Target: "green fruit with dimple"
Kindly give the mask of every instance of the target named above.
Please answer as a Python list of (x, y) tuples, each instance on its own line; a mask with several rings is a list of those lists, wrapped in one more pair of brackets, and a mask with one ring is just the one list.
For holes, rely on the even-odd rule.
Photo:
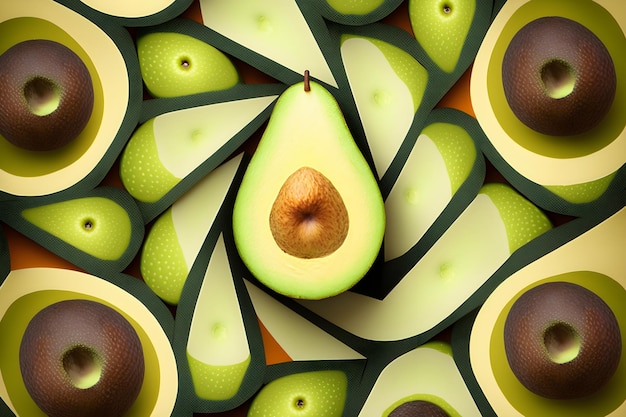
[(247, 414), (248, 417), (284, 417), (309, 415), (310, 416), (339, 417), (343, 415), (347, 392), (347, 378), (344, 372), (334, 370), (314, 371), (292, 374), (277, 379), (264, 386), (254, 399)]
[(22, 217), (29, 222), (48, 233), (62, 240), (80, 250), (99, 259), (113, 261), (119, 259), (127, 250), (131, 241), (132, 225), (127, 211), (114, 200), (99, 196), (91, 196), (52, 203), (36, 207), (27, 208), (22, 211)]
[(468, 35), (476, 10), (476, 0), (409, 0), (409, 13), (411, 25), (416, 39), (435, 63), (446, 72), (451, 73), (455, 70)]
[(170, 32), (155, 32), (141, 36), (137, 41), (137, 50), (142, 77), (149, 92), (156, 97), (174, 97), (205, 92), (224, 90), (232, 87), (239, 82), (239, 75), (237, 69), (226, 55), (211, 45), (186, 34)]

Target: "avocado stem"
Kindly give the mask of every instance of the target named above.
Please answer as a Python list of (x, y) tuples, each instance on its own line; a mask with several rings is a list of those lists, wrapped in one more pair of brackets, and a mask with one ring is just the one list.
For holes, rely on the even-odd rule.
[(309, 74), (309, 70), (305, 70), (304, 75), (304, 90), (305, 92), (309, 92), (310, 90), (310, 83)]

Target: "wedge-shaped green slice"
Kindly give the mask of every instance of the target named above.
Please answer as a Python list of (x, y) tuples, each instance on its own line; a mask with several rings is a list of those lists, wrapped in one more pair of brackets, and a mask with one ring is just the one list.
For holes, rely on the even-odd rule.
[(139, 250), (144, 234), (143, 219), (133, 199), (124, 191), (115, 187), (102, 186), (81, 195), (58, 197), (43, 197), (7, 202), (0, 215), (6, 223), (59, 256), (90, 272), (121, 271), (127, 266)]
[(140, 260), (140, 269), (145, 282), (157, 295), (170, 304), (178, 304), (183, 286), (208, 232), (213, 223), (243, 159), (243, 154), (240, 154), (213, 171), (186, 193), (158, 218), (153, 225), (145, 240)]
[(291, 359), (295, 361), (324, 360), (342, 360), (365, 359), (365, 357), (300, 315), (281, 303), (249, 281), (245, 282), (256, 313), (259, 319)]
[(120, 166), (120, 176), (125, 187), (132, 196), (142, 202), (156, 202), (182, 180), (214, 154), (234, 137), (246, 126), (256, 118), (276, 100), (276, 95), (264, 96), (223, 102), (184, 109), (162, 114), (147, 121), (138, 128), (130, 139), (122, 155)]
[(260, 2), (256, 0), (237, 0), (225, 1), (199, 0), (204, 25), (236, 43), (300, 75), (306, 70), (310, 70), (311, 76), (333, 87), (337, 87), (337, 83), (324, 55), (310, 27), (297, 2), (293, 0), (274, 0), (270, 2)]
[(349, 84), (353, 95), (378, 176), (382, 177), (390, 165), (413, 123), (415, 115), (422, 101), (428, 80), (428, 72), (412, 55), (397, 46), (382, 40), (369, 37), (343, 34), (341, 44), (341, 54)]
[(415, 245), (442, 212), (458, 189), (465, 181), (473, 168), (476, 158), (476, 147), (471, 137), (465, 128), (457, 124), (445, 122), (435, 122), (430, 124), (422, 131), (409, 155), (401, 172), (385, 202), (387, 217), (384, 251), (386, 260), (394, 259), (402, 255)]
[(494, 183), (484, 185), (480, 192), (458, 218), (382, 301), (352, 292), (347, 292), (335, 297), (314, 302), (298, 301), (303, 305), (325, 319), (363, 339), (379, 341), (401, 340), (419, 335), (435, 327), (457, 310), (509, 257), (515, 250), (552, 227), (543, 212), (507, 185)]
[(239, 390), (251, 360), (249, 345), (225, 246), (222, 234), (218, 239), (204, 276), (196, 302), (190, 326), (186, 352), (195, 392), (201, 399), (221, 401), (232, 398)]
[(451, 417), (480, 417), (481, 415), (453, 359), (451, 348), (446, 342), (429, 342), (398, 357), (385, 366), (376, 381), (359, 414), (363, 417), (374, 416), (388, 417), (394, 410), (396, 414), (409, 416), (414, 414), (401, 414), (400, 410), (415, 401), (425, 401), (436, 405)]

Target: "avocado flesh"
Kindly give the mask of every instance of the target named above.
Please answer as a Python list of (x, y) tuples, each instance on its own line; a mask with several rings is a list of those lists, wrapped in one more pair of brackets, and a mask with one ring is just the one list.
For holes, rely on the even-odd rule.
[(12, 271), (0, 287), (0, 348), (4, 354), (0, 356), (0, 394), (17, 416), (46, 417), (35, 404), (25, 389), (20, 372), (18, 357), (21, 337), (30, 319), (39, 311), (49, 305), (59, 301), (78, 298), (95, 300), (115, 308), (132, 324), (140, 338), (144, 350), (145, 370), (144, 384), (137, 400), (129, 411), (129, 415), (170, 415), (174, 407), (178, 386), (177, 367), (170, 341), (162, 327), (170, 323), (160, 323), (152, 312), (132, 294), (116, 285), (95, 276), (81, 272), (57, 268), (27, 268)]
[(447, 317), (484, 283), (510, 255), (506, 230), (496, 206), (486, 195), (480, 194), (475, 199), (442, 236), (382, 301), (349, 291), (332, 298), (312, 302), (303, 300), (299, 302), (315, 313), (346, 330), (364, 339), (385, 341), (405, 339), (425, 332)]
[[(248, 166), (237, 195), (233, 212), (233, 224), (235, 243), (243, 261), (257, 279), (274, 290), (291, 297), (317, 299), (332, 296), (348, 289), (364, 276), (374, 262), (379, 253), (385, 226), (384, 206), (378, 185), (369, 166), (354, 141), (337, 103), (328, 90), (311, 80), (310, 91), (305, 91), (305, 82), (297, 83), (286, 90), (277, 101), (262, 139)], [(327, 179), (337, 191), (333, 198), (325, 190), (317, 190), (316, 201), (323, 207), (335, 202), (338, 195), (347, 212), (349, 224), (347, 233), (340, 246), (325, 256), (299, 257), (284, 251), (277, 243), (269, 223), (275, 203), (281, 198), (292, 198), (292, 206), (297, 208), (308, 203), (291, 192), (280, 193), (290, 176), (305, 167), (310, 168)], [(326, 232), (326, 223), (320, 228)]]
[(455, 364), (449, 344), (442, 342), (429, 342), (400, 356), (388, 364), (381, 372), (358, 416), (386, 416), (401, 404), (416, 400), (428, 401), (439, 406), (451, 417), (469, 417), (481, 415)]
[(35, 38), (53, 40), (71, 48), (88, 67), (94, 86), (94, 108), (90, 119), (82, 133), (68, 146), (57, 151), (38, 153), (19, 149), (4, 140), (0, 140), (0, 191), (15, 195), (26, 196), (50, 194), (70, 187), (92, 173), (118, 136), (118, 131), (127, 117), (126, 113), (130, 100), (140, 100), (141, 96), (132, 96), (131, 88), (138, 80), (129, 80), (128, 70), (125, 59), (118, 47), (118, 41), (132, 43), (132, 38), (112, 38), (94, 23), (68, 8), (50, 0), (35, 0), (27, 2), (3, 2), (0, 20), (0, 30), (11, 35), (0, 38), (0, 51), (4, 51), (17, 42)]
[(187, 344), (187, 354), (192, 380), (196, 394), (201, 398), (211, 400), (226, 400), (232, 398), (239, 390), (251, 358), (247, 336), (232, 275), (224, 242), (224, 237), (220, 235), (206, 270), (194, 309)]
[[(469, 338), (469, 353), (472, 371), (486, 398), (496, 415), (565, 415), (575, 417), (597, 417), (611, 415), (623, 415), (626, 411), (622, 388), (626, 382), (625, 342), (626, 308), (623, 301), (626, 296), (626, 269), (623, 262), (615, 262), (623, 257), (623, 248), (626, 243), (623, 232), (626, 225), (626, 209), (622, 209), (609, 218), (511, 275), (494, 290), (482, 306), (473, 324)], [(504, 348), (504, 323), (515, 298), (529, 287), (552, 281), (563, 281), (581, 285), (599, 295), (614, 313), (622, 330), (622, 359), (616, 373), (604, 388), (590, 397), (573, 401), (551, 400), (533, 394), (521, 385), (508, 366)], [(588, 256), (591, 250), (595, 256)]]

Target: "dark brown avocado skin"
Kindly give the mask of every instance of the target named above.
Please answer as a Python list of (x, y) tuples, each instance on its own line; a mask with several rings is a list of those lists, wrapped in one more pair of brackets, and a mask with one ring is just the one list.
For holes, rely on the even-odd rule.
[(432, 402), (421, 400), (414, 400), (401, 404), (389, 413), (389, 417), (449, 417), (449, 414), (440, 407)]
[[(543, 134), (557, 136), (569, 136), (584, 133), (597, 126), (609, 111), (615, 97), (617, 80), (613, 61), (609, 52), (601, 41), (594, 33), (578, 22), (563, 17), (549, 16), (532, 21), (518, 31), (512, 39), (504, 55), (502, 66), (502, 79), (505, 96), (510, 107), (519, 120), (532, 129)], [(574, 90), (567, 96), (560, 98), (554, 98), (547, 94), (542, 78), (542, 69), (550, 62), (557, 62), (570, 67), (576, 79)]]
[[(33, 317), (26, 328), (20, 347), (19, 361), (25, 387), (35, 403), (50, 417), (114, 417), (123, 416), (136, 400), (143, 384), (145, 365), (141, 341), (131, 324), (117, 311), (101, 303), (88, 300), (76, 299), (58, 302), (43, 309)], [(103, 361), (101, 376), (97, 383), (89, 388), (77, 388), (70, 381), (63, 365), (63, 359), (67, 351), (76, 346), (92, 349)]]
[[(94, 90), (91, 76), (88, 69), (80, 58), (69, 48), (56, 41), (38, 39), (20, 42), (0, 55), (0, 134), (13, 145), (31, 151), (48, 151), (58, 149), (73, 141), (83, 131), (91, 116), (94, 105)], [(60, 90), (60, 102), (55, 111), (46, 115), (36, 115), (30, 109), (26, 97), (29, 93), (36, 94), (44, 93), (53, 85)]]
[[(616, 318), (611, 309), (601, 298), (591, 291), (579, 285), (568, 282), (549, 282), (534, 287), (522, 294), (514, 303), (506, 318), (504, 332), (505, 352), (511, 369), (520, 382), (528, 389), (538, 395), (554, 399), (567, 399), (580, 398), (593, 394), (603, 387), (615, 373), (620, 361), (622, 346), (620, 329)], [(548, 357), (544, 341), (545, 330), (555, 323), (566, 324), (576, 331), (580, 337), (580, 349), (578, 355), (571, 361), (559, 364), (554, 362)]]

